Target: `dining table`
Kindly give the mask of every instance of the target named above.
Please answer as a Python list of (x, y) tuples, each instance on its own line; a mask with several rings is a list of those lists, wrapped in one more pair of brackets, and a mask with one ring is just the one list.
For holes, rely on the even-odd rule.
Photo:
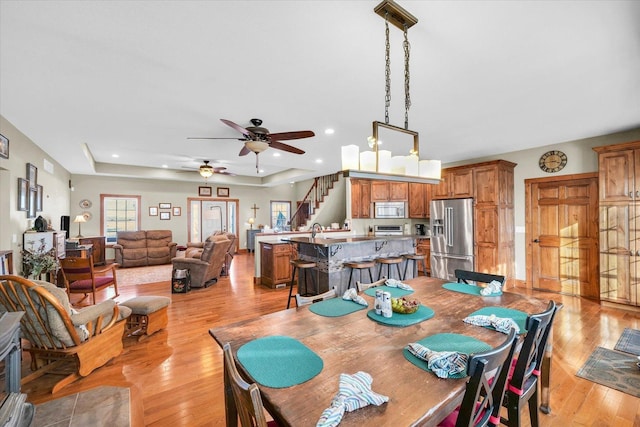
[[(420, 276), (403, 282), (414, 290), (404, 298), (418, 301), (433, 313), (431, 317), (409, 325), (390, 325), (379, 321), (368, 312), (374, 309), (374, 297), (364, 292), (360, 294), (368, 303), (368, 307), (343, 315), (329, 316), (318, 314), (310, 309), (313, 305), (292, 308), (210, 329), (209, 333), (221, 347), (226, 343), (230, 344), (240, 372), (250, 382), (257, 382), (238, 359), (238, 350), (247, 344), (266, 337), (288, 337), (304, 345), (321, 359), (322, 365), (320, 372), (304, 382), (286, 387), (271, 387), (258, 383), (264, 406), (280, 426), (315, 426), (323, 412), (331, 403), (338, 390), (341, 374), (368, 373), (372, 377), (371, 390), (388, 397), (389, 401), (378, 406), (370, 405), (344, 414), (339, 426), (435, 426), (461, 404), (467, 378), (440, 378), (433, 373), (410, 362), (403, 351), (408, 344), (439, 334), (456, 334), (474, 338), (494, 347), (506, 339), (506, 335), (488, 327), (477, 326), (464, 322), (464, 318), (486, 307), (499, 310), (510, 309), (530, 315), (544, 311), (549, 302), (506, 290), (496, 297), (456, 291), (443, 287), (447, 281), (425, 276)], [(233, 400), (229, 390), (224, 390), (228, 413), (234, 413)], [(236, 425), (235, 416), (228, 416), (227, 425)], [(296, 363), (287, 362), (286, 369), (297, 370)], [(548, 387), (549, 376), (542, 378), (542, 387)], [(401, 321), (404, 314), (394, 313), (391, 317)], [(274, 357), (270, 366), (280, 365), (281, 361)], [(545, 362), (552, 356), (547, 352)], [(547, 407), (549, 402), (540, 402)]]

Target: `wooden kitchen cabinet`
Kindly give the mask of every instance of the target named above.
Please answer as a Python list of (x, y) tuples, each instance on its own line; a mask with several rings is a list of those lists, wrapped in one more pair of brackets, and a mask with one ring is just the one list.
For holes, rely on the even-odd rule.
[(431, 197), (430, 198), (431, 188), (435, 186), (433, 184), (413, 183), (408, 183), (409, 199), (408, 204), (409, 214), (409, 218), (417, 218), (421, 219), (429, 217), (429, 213)]
[(421, 263), (418, 263), (418, 269), (419, 273), (426, 275), (431, 275), (430, 260), (430, 238), (418, 238), (416, 242), (416, 254), (425, 254), (425, 263), (427, 271), (425, 273)]
[(382, 181), (375, 180), (371, 182), (371, 201), (374, 202), (401, 201), (408, 201), (408, 182)]
[(260, 242), (261, 260), (261, 284), (273, 288), (285, 287), (291, 282), (292, 268), (290, 260), (294, 258), (295, 251), (291, 244), (283, 242), (281, 243), (274, 243)]
[(432, 193), (432, 198), (435, 199), (461, 198), (474, 197), (474, 184), (473, 169), (467, 165), (458, 167), (448, 168), (442, 171), (442, 180), (440, 184), (433, 186)]
[(106, 241), (105, 236), (96, 236), (94, 237), (83, 237), (79, 238), (79, 244), (82, 245), (92, 244), (92, 251), (93, 261), (94, 265), (106, 265), (105, 248)]
[(350, 179), (351, 189), (351, 213), (352, 218), (371, 218), (371, 180), (354, 179)]

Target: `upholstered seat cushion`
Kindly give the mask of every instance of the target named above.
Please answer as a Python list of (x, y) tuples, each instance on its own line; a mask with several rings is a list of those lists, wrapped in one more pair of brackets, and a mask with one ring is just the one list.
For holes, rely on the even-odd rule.
[(133, 314), (144, 315), (148, 315), (168, 306), (172, 302), (170, 298), (162, 296), (137, 296), (120, 304), (130, 308)]

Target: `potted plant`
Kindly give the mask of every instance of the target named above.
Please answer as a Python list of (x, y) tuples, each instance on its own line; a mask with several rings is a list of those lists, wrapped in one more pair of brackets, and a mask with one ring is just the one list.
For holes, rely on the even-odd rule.
[(22, 250), (23, 270), (23, 276), (28, 278), (29, 277), (40, 279), (41, 275), (56, 271), (60, 267), (53, 248), (48, 251), (45, 250), (45, 239), (41, 238), (39, 247), (36, 249), (33, 248), (33, 242), (31, 242), (30, 248)]

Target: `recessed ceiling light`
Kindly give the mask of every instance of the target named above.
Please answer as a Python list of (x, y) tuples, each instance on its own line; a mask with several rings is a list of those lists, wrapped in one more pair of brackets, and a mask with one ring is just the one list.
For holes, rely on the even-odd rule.
[(282, 154), (278, 152), (274, 152), (273, 155), (275, 157), (280, 157), (281, 155)]
[(323, 160), (321, 159), (316, 159), (315, 162), (318, 163), (323, 163)]
[(163, 163), (162, 168), (168, 168), (168, 165), (164, 164)]
[(331, 135), (335, 133), (334, 129), (330, 128), (328, 128), (323, 132), (327, 135)]
[(264, 169), (259, 169), (258, 173), (259, 172), (260, 173), (264, 173)]
[(112, 157), (115, 158), (119, 158), (119, 155), (117, 154), (112, 154)]

